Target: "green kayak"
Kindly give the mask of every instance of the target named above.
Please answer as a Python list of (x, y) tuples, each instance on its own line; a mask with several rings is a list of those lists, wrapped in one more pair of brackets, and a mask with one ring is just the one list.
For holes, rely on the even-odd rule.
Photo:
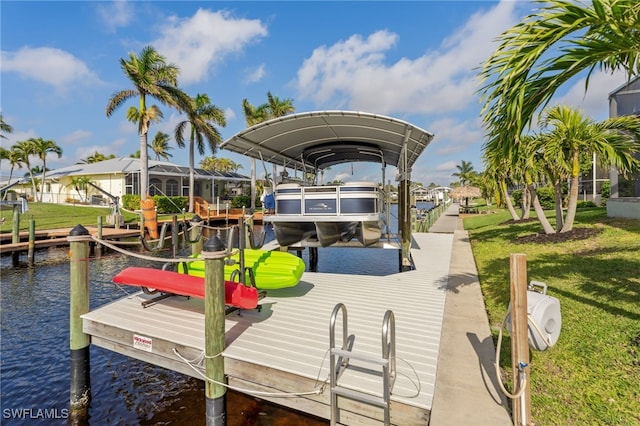
[[(288, 252), (274, 251), (255, 249), (244, 249), (245, 270), (251, 268), (254, 272), (256, 288), (264, 290), (292, 287), (298, 284), (306, 267), (304, 261), (300, 258)], [(178, 264), (178, 273), (185, 273), (185, 264), (187, 267), (187, 273), (190, 275), (204, 277), (204, 260), (198, 260), (191, 262)], [(239, 252), (230, 257), (237, 262), (232, 265), (225, 265), (224, 272), (225, 276), (225, 280), (230, 280), (232, 273), (239, 269)], [(247, 272), (247, 280), (250, 278)]]

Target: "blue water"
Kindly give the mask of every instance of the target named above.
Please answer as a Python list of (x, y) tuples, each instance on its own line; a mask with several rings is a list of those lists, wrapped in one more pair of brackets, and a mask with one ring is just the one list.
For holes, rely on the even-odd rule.
[[(9, 258), (2, 258), (0, 266), (1, 291), (0, 390), (0, 423), (10, 425), (32, 424), (61, 425), (70, 423), (67, 418), (69, 399), (69, 273), (68, 252), (66, 248), (37, 252), (35, 267), (12, 267)], [(202, 381), (96, 347), (90, 346), (92, 398), (87, 425), (117, 425), (204, 424), (204, 386)], [(396, 250), (329, 248), (318, 249), (318, 272), (384, 275), (398, 272), (398, 256)], [(227, 425), (322, 425), (328, 423), (238, 393), (227, 392)], [(158, 266), (129, 257), (109, 254), (90, 260), (90, 303), (92, 309), (118, 299), (134, 289), (117, 288), (110, 279), (126, 266)], [(306, 250), (302, 257), (309, 264)]]

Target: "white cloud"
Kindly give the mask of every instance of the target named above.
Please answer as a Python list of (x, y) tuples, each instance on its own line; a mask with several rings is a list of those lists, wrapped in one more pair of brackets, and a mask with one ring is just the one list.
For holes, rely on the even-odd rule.
[(231, 108), (229, 107), (224, 109), (224, 112), (227, 123), (236, 119), (236, 114), (234, 110)]
[(264, 64), (260, 64), (257, 68), (249, 71), (247, 76), (246, 81), (247, 84), (254, 83), (256, 83), (262, 80), (266, 73)]
[(480, 146), (484, 140), (484, 131), (481, 126), (481, 122), (479, 118), (472, 120), (462, 120), (449, 117), (445, 117), (436, 120), (430, 124), (429, 128), (435, 135), (434, 139), (427, 149), (433, 150), (438, 154), (449, 154), (464, 151), (474, 145)]
[(626, 81), (626, 74), (621, 71), (611, 74), (600, 72), (594, 72), (590, 78), (588, 86), (585, 94), (585, 82), (586, 78), (577, 79), (573, 85), (568, 88), (565, 94), (553, 99), (550, 105), (563, 104), (572, 106), (582, 110), (587, 116), (594, 120), (603, 120), (609, 117), (608, 101), (609, 94)]
[(113, 32), (120, 27), (126, 27), (133, 19), (135, 15), (134, 14), (133, 5), (125, 0), (118, 0), (108, 3), (97, 3), (97, 11), (100, 17), (109, 31)]
[(267, 35), (266, 26), (258, 20), (235, 18), (225, 11), (214, 12), (200, 8), (191, 18), (172, 17), (161, 25), (161, 37), (151, 43), (168, 61), (179, 66), (181, 83), (187, 84), (205, 81), (209, 73), (215, 66), (220, 64), (231, 54), (240, 53), (251, 43)]
[(494, 39), (502, 30), (513, 25), (517, 20), (515, 12), (516, 2), (504, 1), (493, 8), (476, 14), (451, 36), (443, 42), (439, 50), (428, 52), (417, 58), (402, 58), (391, 64), (385, 62), (387, 52), (402, 42), (396, 34), (388, 31), (377, 31), (365, 38), (358, 34), (328, 47), (322, 46), (315, 49), (309, 58), (305, 60), (298, 71), (296, 83), (299, 98), (311, 100), (320, 105), (331, 103), (332, 107), (346, 104), (350, 109), (370, 111), (383, 114), (412, 113), (422, 113), (437, 114), (462, 110), (477, 102), (476, 91), (478, 87), (476, 81), (477, 67), (495, 50)]
[(90, 131), (82, 130), (77, 130), (62, 137), (60, 142), (67, 144), (75, 144), (82, 143), (92, 137), (92, 133)]
[(53, 86), (60, 91), (65, 91), (73, 86), (89, 86), (99, 82), (97, 76), (89, 69), (85, 63), (66, 51), (54, 48), (43, 47), (37, 48), (24, 47), (15, 52), (2, 51), (1, 60), (1, 67), (3, 72), (17, 72), (24, 78), (30, 79)]
[(460, 164), (453, 161), (450, 161), (437, 165), (435, 168), (436, 171), (450, 171), (455, 170), (457, 165)]

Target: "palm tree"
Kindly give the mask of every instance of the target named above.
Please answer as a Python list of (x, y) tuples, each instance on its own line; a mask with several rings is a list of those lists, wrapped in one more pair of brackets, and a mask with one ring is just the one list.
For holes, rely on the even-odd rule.
[(640, 3), (636, 0), (592, 0), (591, 4), (565, 0), (549, 0), (542, 7), (499, 36), (500, 46), (485, 63), (480, 73), (484, 85), (480, 90), (483, 101), (483, 120), (488, 130), (488, 141), (485, 146), (507, 151), (509, 145), (517, 143), (525, 126), (531, 122), (536, 111), (548, 103), (559, 87), (582, 71), (588, 70), (589, 76), (597, 67), (607, 71), (625, 70), (629, 77), (640, 73)]
[(158, 121), (162, 116), (160, 109), (154, 105), (147, 107), (147, 97), (154, 98), (165, 105), (177, 108), (180, 112), (187, 107), (188, 97), (177, 86), (178, 69), (176, 65), (166, 63), (165, 58), (161, 55), (151, 46), (145, 46), (137, 57), (134, 53), (129, 53), (129, 59), (120, 58), (120, 63), (124, 72), (133, 85), (133, 89), (122, 90), (113, 94), (106, 107), (106, 114), (109, 118), (115, 110), (128, 100), (139, 97), (139, 108), (131, 107), (127, 113), (127, 119), (138, 122), (138, 130), (140, 138), (140, 193), (142, 201), (148, 197), (148, 155), (147, 151), (149, 126), (152, 121)]
[(116, 158), (115, 154), (106, 155), (101, 153), (97, 151), (94, 152), (94, 153), (85, 158), (80, 160), (78, 164), (90, 164), (99, 162), (104, 161), (110, 159)]
[(13, 131), (13, 127), (6, 123), (3, 118), (2, 114), (0, 112), (0, 138), (5, 139), (7, 137), (3, 134), (6, 133), (12, 133)]
[(161, 157), (167, 161), (172, 155), (168, 151), (174, 148), (169, 145), (170, 136), (167, 134), (159, 131), (156, 134), (152, 142), (149, 146), (155, 154), (155, 160), (159, 161)]
[(579, 178), (581, 174), (580, 158), (582, 153), (595, 153), (602, 166), (615, 166), (623, 173), (636, 171), (640, 166), (640, 161), (634, 155), (640, 154), (640, 121), (637, 117), (625, 116), (594, 122), (582, 115), (578, 110), (565, 106), (560, 105), (552, 108), (544, 115), (541, 121), (543, 130), (552, 127), (550, 132), (544, 134), (539, 138), (544, 159), (547, 164), (556, 165), (551, 170), (556, 172), (555, 182), (566, 176), (570, 179), (570, 184), (567, 211), (564, 223), (558, 224), (558, 232), (566, 232), (572, 230), (577, 206), (578, 196)]
[[(3, 158), (9, 161), (10, 167), (10, 172), (7, 184), (10, 184), (12, 179), (13, 174), (15, 167), (22, 168), (23, 161), (21, 152), (14, 144), (9, 150), (3, 149), (4, 156)], [(4, 195), (5, 199), (8, 193), (9, 192), (5, 191)]]
[(44, 190), (47, 167), (46, 166), (46, 160), (47, 154), (52, 153), (56, 153), (59, 159), (62, 155), (62, 148), (55, 143), (54, 141), (50, 140), (45, 140), (41, 138), (33, 138), (29, 140), (33, 143), (34, 149), (34, 153), (39, 157), (42, 162), (42, 166), (41, 189), (40, 194), (39, 201), (42, 202)]
[(455, 167), (459, 170), (451, 175), (459, 178), (460, 184), (463, 186), (470, 183), (475, 172), (472, 163), (462, 160), (460, 164)]
[[(87, 201), (88, 199), (87, 188), (88, 190), (88, 183), (90, 182), (90, 178), (86, 176), (73, 176), (69, 185), (65, 185), (68, 187), (74, 188), (78, 194), (81, 202)], [(81, 192), (81, 191), (84, 191), (84, 197)]]
[(211, 171), (215, 171), (223, 173), (236, 172), (244, 167), (240, 164), (236, 163), (230, 159), (226, 158), (206, 157), (200, 162), (200, 167), (205, 170)]
[(197, 94), (195, 98), (192, 98), (188, 108), (184, 109), (188, 119), (181, 122), (176, 126), (174, 137), (179, 147), (184, 147), (184, 141), (183, 132), (190, 124), (189, 147), (189, 212), (192, 213), (194, 208), (194, 186), (195, 182), (194, 169), (194, 151), (196, 144), (200, 155), (204, 155), (205, 149), (205, 138), (213, 154), (221, 140), (221, 136), (214, 124), (224, 127), (227, 123), (222, 109), (210, 103), (209, 97), (205, 94)]
[(35, 147), (31, 140), (27, 140), (23, 141), (19, 141), (11, 148), (16, 150), (16, 155), (20, 158), (20, 162), (26, 167), (31, 180), (32, 186), (33, 196), (35, 200), (37, 194), (35, 180), (34, 178), (30, 161), (30, 156), (36, 155)]
[[(242, 104), (243, 112), (245, 116), (245, 120), (248, 128), (252, 126), (270, 119), (280, 117), (295, 112), (295, 108), (293, 105), (293, 100), (289, 98), (281, 100), (269, 91), (267, 93), (267, 103), (261, 105), (256, 107), (250, 103), (247, 99), (243, 99)], [(252, 193), (251, 196), (251, 209), (255, 208), (256, 189), (254, 184), (256, 173), (256, 159), (252, 157), (251, 162)]]

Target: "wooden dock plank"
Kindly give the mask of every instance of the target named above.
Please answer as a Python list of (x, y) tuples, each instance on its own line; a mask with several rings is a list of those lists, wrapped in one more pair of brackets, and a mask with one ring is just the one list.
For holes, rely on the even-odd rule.
[[(329, 318), (336, 303), (344, 303), (348, 311), (348, 333), (355, 336), (353, 350), (381, 357), (381, 331), (384, 314), (389, 308), (394, 312), (396, 328), (397, 377), (392, 394), (392, 423), (397, 424), (427, 424), (432, 403), (451, 252), (452, 234), (416, 234), (412, 254), (417, 270), (384, 276), (370, 276), (305, 272), (299, 286), (269, 292), (260, 302), (262, 309), (229, 314), (226, 319), (225, 369), (230, 382), (246, 389), (276, 392), (303, 392), (318, 388), (329, 376)], [(92, 343), (118, 352), (197, 377), (198, 373), (182, 362), (174, 352), (174, 347), (187, 358), (194, 359), (204, 351), (204, 309), (202, 300), (179, 297), (171, 297), (143, 309), (139, 302), (149, 297), (140, 293), (98, 308), (84, 315), (84, 331), (92, 336)], [(329, 392), (326, 388), (322, 394), (291, 398), (260, 396), (270, 401), (323, 417), (329, 417)], [(365, 374), (371, 368), (354, 361), (350, 367), (340, 379), (341, 386), (381, 394), (381, 374)], [(343, 410), (343, 421), (350, 419), (353, 424), (382, 418), (382, 412), (357, 402), (340, 399)], [(132, 347), (133, 334), (151, 338), (153, 343), (152, 353)], [(342, 319), (338, 317), (336, 332), (337, 344), (341, 345)]]

